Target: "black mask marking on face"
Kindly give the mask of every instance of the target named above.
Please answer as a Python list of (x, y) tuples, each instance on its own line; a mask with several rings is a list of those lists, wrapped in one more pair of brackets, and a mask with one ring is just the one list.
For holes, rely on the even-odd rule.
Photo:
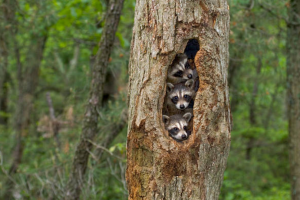
[(168, 131), (170, 135), (176, 135), (178, 133), (179, 129), (176, 127), (174, 128), (173, 128), (169, 130)]
[(183, 71), (179, 70), (181, 71), (177, 71), (174, 75), (176, 77), (182, 77), (183, 75)]
[(190, 102), (191, 98), (192, 97), (188, 95), (184, 95), (185, 100), (188, 102)]
[(176, 96), (172, 98), (171, 100), (175, 105), (178, 101), (178, 96)]

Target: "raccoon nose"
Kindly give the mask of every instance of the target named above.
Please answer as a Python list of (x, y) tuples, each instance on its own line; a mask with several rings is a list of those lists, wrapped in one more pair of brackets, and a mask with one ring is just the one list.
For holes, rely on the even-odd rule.
[(185, 107), (182, 103), (180, 106), (180, 109), (184, 109)]
[(192, 74), (190, 74), (186, 77), (188, 77), (188, 79), (192, 79)]
[(182, 139), (187, 139), (187, 135), (182, 135)]

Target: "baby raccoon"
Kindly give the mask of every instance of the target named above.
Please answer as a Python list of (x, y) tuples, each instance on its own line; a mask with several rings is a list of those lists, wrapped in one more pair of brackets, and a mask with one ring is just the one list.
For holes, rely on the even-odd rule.
[(189, 64), (187, 56), (184, 54), (178, 54), (175, 59), (172, 65), (169, 67), (168, 72), (167, 82), (174, 84), (185, 82), (187, 80), (196, 78), (195, 77), (195, 73)]
[(171, 114), (175, 114), (182, 113), (179, 111), (182, 111), (188, 108), (192, 108), (193, 106), (193, 100), (195, 95), (194, 86), (194, 82), (193, 80), (189, 80), (184, 83), (179, 83), (174, 85), (171, 83), (167, 83), (167, 93), (165, 101), (166, 103), (167, 113)]
[(189, 136), (191, 133), (192, 132), (188, 131), (188, 124), (191, 119), (192, 115), (191, 113), (186, 113), (183, 115), (173, 115), (171, 116), (163, 115), (163, 122), (165, 126), (165, 128), (168, 132), (171, 137), (177, 141), (180, 141), (187, 140)]

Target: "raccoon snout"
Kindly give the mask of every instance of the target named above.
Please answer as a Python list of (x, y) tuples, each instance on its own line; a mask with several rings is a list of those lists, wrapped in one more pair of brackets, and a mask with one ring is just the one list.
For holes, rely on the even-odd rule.
[(187, 135), (183, 134), (185, 135), (182, 135), (182, 139), (184, 140), (187, 139)]
[(193, 78), (192, 74), (190, 74), (186, 77), (188, 77), (188, 79), (192, 79)]
[(181, 104), (180, 107), (180, 109), (184, 109), (185, 108), (184, 104)]

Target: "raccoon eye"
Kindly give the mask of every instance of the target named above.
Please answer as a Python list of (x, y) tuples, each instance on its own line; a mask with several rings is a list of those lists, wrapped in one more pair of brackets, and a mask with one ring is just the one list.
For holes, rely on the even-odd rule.
[(184, 130), (187, 131), (187, 126), (184, 126)]
[(186, 99), (190, 99), (190, 96), (188, 95), (184, 95), (185, 100)]
[(183, 71), (179, 70), (181, 71), (177, 71), (174, 75), (176, 77), (182, 77), (183, 75)]
[(172, 98), (171, 100), (175, 105), (178, 101), (178, 96), (176, 96)]
[(176, 127), (171, 130), (175, 131), (178, 131), (179, 129)]

